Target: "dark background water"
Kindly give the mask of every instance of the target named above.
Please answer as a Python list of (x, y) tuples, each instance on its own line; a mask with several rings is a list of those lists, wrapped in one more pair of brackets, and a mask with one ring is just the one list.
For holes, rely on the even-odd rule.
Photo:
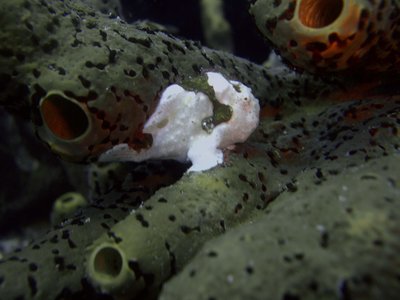
[[(200, 0), (122, 0), (123, 12), (125, 18), (129, 22), (146, 19), (165, 25), (170, 25), (177, 28), (179, 35), (186, 38), (200, 41), (204, 44), (200, 15)], [(248, 12), (248, 1), (244, 0), (224, 0), (224, 9), (225, 15), (232, 28), (234, 43), (234, 53), (237, 55), (259, 63), (265, 61), (269, 52), (266, 43), (257, 30), (252, 18)]]

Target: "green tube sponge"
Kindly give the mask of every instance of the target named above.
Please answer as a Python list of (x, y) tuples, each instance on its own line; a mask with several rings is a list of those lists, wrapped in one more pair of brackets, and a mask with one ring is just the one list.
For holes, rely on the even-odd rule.
[[(146, 206), (133, 211), (126, 219), (117, 224), (90, 246), (87, 258), (87, 270), (90, 281), (98, 290), (123, 299), (131, 297), (141, 289), (153, 291), (159, 289), (163, 282), (180, 271), (205, 242), (222, 234), (226, 230), (248, 222), (252, 223), (264, 211), (269, 212), (271, 203), (279, 200), (286, 193), (291, 194), (297, 190), (297, 177), (306, 170), (312, 174), (312, 185), (321, 186), (331, 174), (336, 175), (347, 169), (398, 151), (397, 118), (393, 112), (397, 110), (396, 100), (387, 102), (383, 99), (346, 102), (336, 106), (312, 107), (281, 122), (262, 122), (259, 128), (245, 145), (237, 147), (235, 153), (230, 154), (225, 162), (225, 167), (216, 168), (204, 173), (188, 174), (172, 187), (160, 190), (146, 202)], [(308, 116), (307, 121), (303, 118), (305, 112)], [(269, 148), (267, 140), (274, 146)]]
[[(137, 152), (152, 146), (152, 135), (143, 132), (143, 126), (156, 109), (163, 91), (172, 84), (181, 84), (193, 78), (204, 76), (206, 72), (218, 72), (228, 80), (237, 81), (249, 87), (262, 106), (266, 104), (278, 106), (284, 101), (295, 102), (298, 96), (309, 92), (320, 94), (331, 86), (328, 82), (306, 76), (288, 76), (279, 70), (269, 70), (233, 55), (203, 47), (196, 42), (181, 40), (167, 33), (129, 24), (117, 18), (97, 12), (83, 3), (75, 1), (15, 1), (5, 0), (0, 3), (1, 23), (3, 30), (0, 35), (4, 45), (0, 52), (0, 72), (4, 88), (0, 92), (0, 104), (11, 110), (17, 111), (23, 108), (29, 112), (37, 130), (38, 136), (57, 154), (67, 160), (78, 162), (94, 161), (104, 152), (119, 144), (126, 144)], [(302, 81), (307, 81), (308, 89), (298, 89)], [(17, 22), (24, 26), (14, 26)]]
[(127, 216), (132, 209), (136, 209), (145, 202), (154, 191), (164, 185), (170, 185), (182, 175), (183, 167), (165, 160), (163, 163), (144, 163), (140, 165), (132, 164), (113, 164), (112, 166), (105, 164), (93, 166), (90, 172), (90, 184), (93, 188), (91, 192), (89, 205), (70, 218), (50, 229), (47, 233), (31, 242), (26, 247), (4, 255), (0, 261), (0, 295), (2, 300), (25, 299), (96, 299), (96, 294), (86, 279), (85, 258), (84, 254), (87, 247), (103, 233), (108, 231), (114, 224)]
[(215, 49), (224, 50), (229, 52), (233, 52), (234, 47), (233, 43), (233, 39), (231, 27), (224, 15), (223, 2), (222, 0), (200, 0), (201, 10), (201, 17), (202, 23), (206, 44), (207, 46)]
[(253, 222), (232, 230), (224, 235), (207, 243), (180, 273), (164, 285), (159, 300), (242, 299), (265, 299), (266, 295), (271, 299), (353, 299), (357, 300), (378, 299), (397, 299), (400, 286), (398, 279), (398, 268), (400, 261), (398, 254), (400, 243), (398, 232), (400, 221), (397, 213), (400, 208), (400, 188), (392, 183), (400, 181), (398, 166), (399, 159), (398, 154), (392, 154), (386, 157), (377, 158), (356, 166), (349, 167), (339, 176), (327, 175), (319, 185), (314, 185), (315, 176), (313, 170), (308, 170), (296, 178), (296, 191), (284, 193), (269, 208), (267, 213)]
[(260, 30), (283, 58), (295, 67), (315, 72), (333, 72), (345, 70), (351, 72), (362, 69), (367, 72), (398, 71), (400, 60), (399, 52), (400, 46), (399, 38), (400, 26), (399, 1), (337, 0), (301, 0), (297, 1), (287, 0), (280, 1), (264, 0), (257, 0), (250, 9)]
[[(271, 179), (278, 173), (289, 173), (292, 180), (286, 183), (284, 189), (264, 211), (264, 215), (238, 227), (210, 241), (198, 251), (196, 256), (170, 281), (165, 284), (159, 299), (262, 299), (267, 293), (273, 299), (337, 299), (341, 296), (357, 299), (395, 299), (399, 289), (395, 256), (399, 246), (397, 231), (399, 220), (396, 214), (400, 190), (398, 166), (399, 156), (399, 96), (349, 101), (324, 107), (310, 106), (280, 121), (261, 124), (252, 141), (268, 141), (274, 145), (275, 151), (265, 153), (272, 159), (273, 167), (267, 169), (267, 178)], [(290, 172), (296, 167), (303, 171), (294, 174)], [(255, 152), (248, 149), (248, 155)], [(282, 160), (289, 164), (282, 165)]]
[[(212, 71), (220, 73), (228, 79), (238, 81), (250, 87), (254, 95), (263, 103), (267, 101), (268, 75), (262, 67), (227, 53), (202, 47), (198, 42), (181, 40), (167, 33), (125, 23), (121, 19), (100, 13), (83, 3), (75, 1), (7, 1), (0, 3), (0, 11), (6, 32), (1, 32), (4, 48), (0, 51), (1, 73), (7, 78), (10, 85), (24, 85), (18, 91), (25, 93), (19, 97), (0, 97), (3, 106), (16, 107), (15, 99), (27, 102), (32, 109), (32, 118), (36, 126), (39, 137), (58, 155), (68, 160), (78, 162), (86, 162), (94, 160), (102, 153), (118, 144), (127, 144), (137, 151), (151, 147), (151, 135), (144, 133), (142, 129), (146, 121), (155, 110), (163, 91), (169, 86)], [(20, 28), (14, 28), (15, 21), (25, 25)]]
[[(176, 185), (159, 190), (153, 197), (146, 202), (146, 206), (133, 211), (127, 218), (110, 229), (110, 231), (92, 244), (87, 257), (87, 270), (90, 280), (100, 291), (112, 294), (119, 297), (126, 298), (138, 293), (142, 289), (157, 290), (164, 281), (181, 269), (196, 251), (206, 240), (223, 233), (226, 229), (254, 216), (257, 210), (263, 208), (267, 202), (272, 200), (273, 196), (269, 193), (263, 193), (261, 187), (263, 176), (253, 167), (244, 175), (240, 170), (249, 164), (244, 160), (238, 159), (235, 154), (230, 160), (230, 166), (226, 168), (218, 168), (205, 173), (192, 173), (184, 176)], [(269, 166), (269, 162), (259, 157), (252, 162), (260, 168)], [(278, 187), (270, 188), (276, 191)]]
[[(226, 158), (225, 164), (206, 173), (185, 175), (179, 183), (173, 185), (171, 180), (163, 182), (170, 187), (160, 190), (149, 200), (145, 201), (150, 193), (162, 185), (160, 179), (176, 169), (175, 164), (149, 166), (146, 171), (142, 165), (130, 170), (130, 164), (96, 166), (91, 173), (93, 192), (91, 199), (93, 203), (78, 216), (49, 232), (46, 236), (33, 242), (27, 248), (8, 255), (0, 262), (0, 295), (7, 300), (22, 296), (26, 299), (64, 298), (69, 299), (80, 297), (95, 299), (95, 293), (88, 281), (89, 263), (94, 261), (95, 253), (100, 253), (94, 269), (112, 280), (120, 271), (128, 274), (132, 289), (145, 287), (144, 291), (156, 292), (164, 280), (178, 273), (207, 241), (232, 229), (257, 220), (264, 212), (269, 212), (271, 203), (279, 203), (280, 195), (294, 193), (298, 188), (296, 178), (303, 172), (312, 173), (312, 187), (307, 186), (307, 193), (321, 185), (330, 177), (380, 157), (387, 156), (399, 151), (398, 124), (398, 97), (386, 97), (379, 101), (375, 99), (358, 101), (343, 102), (335, 106), (316, 103), (278, 118), (264, 116), (259, 127), (245, 144), (236, 146)], [(122, 223), (132, 228), (114, 224), (131, 213), (130, 219)], [(119, 295), (118, 281), (113, 283), (113, 295)], [(90, 277), (99, 290), (102, 283)], [(105, 260), (106, 265), (100, 260), (111, 256), (112, 260)], [(98, 242), (91, 244), (104, 233)], [(132, 253), (124, 253), (127, 248)], [(133, 298), (135, 291), (128, 297)]]
[(53, 205), (53, 209), (51, 215), (51, 222), (55, 225), (68, 218), (73, 216), (78, 210), (88, 205), (87, 201), (83, 195), (79, 193), (74, 192), (70, 192), (62, 195), (56, 199)]

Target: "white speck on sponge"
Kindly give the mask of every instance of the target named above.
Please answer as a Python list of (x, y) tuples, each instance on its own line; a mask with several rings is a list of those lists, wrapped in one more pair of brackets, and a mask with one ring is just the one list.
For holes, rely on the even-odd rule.
[(239, 82), (226, 80), (220, 73), (208, 72), (208, 84), (214, 89), (217, 100), (222, 104), (229, 105), (232, 109), (232, 116), (230, 120), (219, 124), (209, 133), (202, 128), (202, 121), (213, 114), (213, 104), (204, 93), (200, 92), (187, 91), (177, 84), (173, 84), (164, 90), (156, 109), (144, 126), (143, 132), (152, 135), (153, 143), (151, 148), (137, 152), (126, 144), (118, 144), (100, 156), (100, 161), (141, 161), (149, 159), (174, 159), (180, 161), (191, 161), (193, 166), (187, 171), (201, 171), (209, 169), (223, 162), (223, 156), (222, 149), (239, 142), (244, 142), (255, 129), (259, 121), (259, 101), (251, 94), (251, 89)]

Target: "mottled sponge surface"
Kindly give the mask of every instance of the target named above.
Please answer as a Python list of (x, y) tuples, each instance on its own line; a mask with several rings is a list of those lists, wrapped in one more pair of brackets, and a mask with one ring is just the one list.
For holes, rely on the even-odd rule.
[[(125, 250), (129, 268), (123, 271), (135, 275), (132, 286), (143, 288), (146, 293), (156, 293), (166, 279), (177, 277), (166, 284), (160, 297), (167, 299), (203, 299), (242, 296), (260, 300), (265, 293), (273, 295), (272, 299), (296, 297), (300, 299), (340, 298), (340, 295), (351, 295), (353, 299), (395, 298), (391, 295), (399, 289), (398, 272), (396, 256), (399, 246), (396, 231), (398, 224), (397, 209), (399, 196), (397, 167), (399, 147), (398, 129), (399, 115), (399, 99), (387, 98), (345, 102), (330, 106), (310, 106), (281, 120), (264, 119), (249, 141), (229, 154), (224, 165), (202, 174), (187, 174), (176, 184), (159, 190), (142, 205), (150, 190), (142, 190), (149, 182), (128, 186), (135, 173), (117, 172), (125, 181), (110, 182), (112, 189), (95, 179), (93, 189), (102, 195), (94, 195), (94, 204), (71, 220), (52, 230), (42, 239), (33, 242), (30, 246), (7, 257), (0, 265), (0, 292), (10, 300), (22, 295), (26, 299), (46, 299), (76, 297), (89, 294), (95, 300), (95, 292), (87, 277), (85, 252), (93, 248), (92, 241), (103, 235), (94, 245), (105, 242)], [(128, 218), (114, 226), (115, 223), (129, 214)]]
[(398, 165), (399, 157), (397, 153), (386, 157), (369, 161), (361, 165), (348, 168), (341, 176), (327, 175), (316, 185), (315, 170), (307, 170), (296, 178), (296, 189), (283, 194), (268, 208), (263, 216), (246, 225), (237, 228), (206, 244), (180, 274), (168, 282), (164, 287), (160, 299), (277, 299), (397, 299), (400, 288), (398, 267), (400, 263), (398, 253), (400, 242), (398, 237), (400, 197)]
[(163, 186), (173, 184), (183, 171), (176, 164), (166, 161), (161, 164), (152, 162), (140, 165), (132, 164), (123, 164), (93, 165), (89, 173), (91, 193), (90, 205), (84, 209), (78, 209), (72, 217), (64, 220), (50, 229), (41, 237), (29, 242), (28, 246), (23, 249), (18, 249), (0, 260), (0, 291), (1, 299), (72, 299), (80, 299), (86, 297), (90, 299), (96, 299), (96, 295), (87, 280), (85, 272), (85, 258), (83, 254), (86, 248), (101, 234), (108, 231), (114, 224), (128, 215), (131, 210), (139, 207), (157, 189)]
[(202, 47), (198, 42), (180, 39), (157, 29), (144, 28), (137, 24), (128, 24), (113, 14), (104, 14), (79, 1), (18, 1), (2, 1), (0, 8), (2, 30), (0, 37), (3, 42), (0, 46), (0, 104), (9, 110), (31, 117), (36, 126), (39, 137), (57, 154), (67, 160), (77, 162), (92, 162), (102, 153), (119, 144), (129, 144), (135, 149), (144, 149), (151, 144), (149, 137), (142, 132), (143, 125), (155, 110), (163, 92), (168, 86), (190, 80), (211, 71), (220, 73), (228, 79), (238, 81), (251, 88), (254, 95), (263, 103), (267, 101), (267, 91), (270, 87), (268, 75), (262, 67), (231, 54)]
[[(273, 299), (395, 299), (400, 289), (398, 266), (398, 225), (399, 98), (397, 85), (379, 85), (384, 78), (356, 87), (356, 78), (342, 80), (298, 74), (282, 66), (263, 68), (223, 53), (202, 48), (196, 43), (183, 41), (161, 32), (135, 28), (113, 17), (104, 17), (75, 1), (17, 1), (2, 1), (0, 23), (4, 29), (0, 35), (9, 44), (0, 51), (2, 81), (5, 87), (0, 96), (0, 103), (9, 109), (22, 113), (33, 109), (35, 122), (46, 141), (47, 132), (37, 108), (43, 98), (55, 95), (79, 105), (90, 118), (89, 138), (100, 138), (100, 143), (78, 143), (78, 158), (87, 158), (81, 149), (91, 152), (95, 146), (108, 147), (125, 140), (119, 136), (126, 128), (111, 126), (129, 124), (135, 129), (139, 124), (132, 124), (128, 108), (133, 98), (144, 120), (153, 111), (160, 92), (166, 87), (210, 68), (251, 87), (260, 101), (260, 124), (247, 141), (224, 152), (224, 160), (221, 165), (206, 172), (183, 174), (185, 167), (167, 161), (162, 163), (93, 165), (89, 176), (90, 204), (51, 229), (42, 237), (6, 256), (0, 262), (0, 299), (144, 299), (148, 298), (215, 299), (237, 298), (264, 299), (268, 294)], [(105, 244), (118, 251), (109, 251), (114, 259), (96, 260), (96, 250)], [(97, 277), (105, 275), (111, 284), (107, 285)], [(88, 272), (94, 256), (94, 275)], [(120, 124), (119, 112), (127, 118)], [(118, 131), (118, 141), (109, 133)], [(125, 282), (118, 281), (120, 273), (124, 275)], [(18, 19), (24, 25), (14, 26)], [(120, 261), (115, 253), (121, 253)]]

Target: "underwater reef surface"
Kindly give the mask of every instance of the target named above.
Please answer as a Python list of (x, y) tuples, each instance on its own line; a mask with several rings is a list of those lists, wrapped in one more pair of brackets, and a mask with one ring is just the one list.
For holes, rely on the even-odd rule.
[[(135, 18), (116, 1), (69, 1), (12, 0), (0, 2), (0, 93), (2, 140), (1, 168), (11, 170), (2, 174), (0, 206), (2, 237), (0, 243), (0, 299), (266, 299), (396, 299), (400, 291), (399, 228), (400, 185), (399, 168), (400, 83), (398, 66), (399, 28), (399, 1), (274, 1), (250, 1), (249, 7), (259, 29), (290, 66), (285, 66), (275, 54), (262, 66), (226, 52), (203, 47), (197, 42), (177, 38), (181, 28), (141, 20), (130, 25), (117, 15)], [(224, 163), (204, 172), (186, 172), (191, 163), (180, 163), (168, 159), (159, 161), (106, 163), (97, 161), (101, 153), (124, 142), (140, 152), (152, 146), (151, 136), (143, 135), (142, 128), (156, 108), (161, 92), (173, 83), (185, 85), (213, 97), (203, 79), (204, 72), (216, 72), (251, 87), (261, 106), (259, 125), (247, 141), (223, 150)], [(238, 50), (236, 28), (226, 29), (232, 7), (241, 7), (238, 16), (249, 15), (248, 8), (215, 1), (207, 5), (221, 9), (206, 10), (207, 1), (198, 1), (198, 14), (211, 21), (203, 22), (205, 37), (221, 34), (218, 22), (224, 23), (225, 39), (204, 38), (209, 47)], [(215, 124), (228, 122), (216, 107), (212, 120)], [(77, 166), (55, 158), (50, 151), (67, 160), (82, 163)], [(164, 7), (168, 1), (155, 1), (147, 7)], [(145, 1), (130, 1), (131, 6), (145, 7)], [(44, 145), (35, 142), (35, 132)], [(274, 34), (280, 30), (291, 34)], [(16, 243), (10, 246), (10, 235)]]
[[(302, 154), (290, 154), (291, 158), (304, 164), (291, 182), (287, 182), (284, 191), (264, 210), (261, 216), (206, 243), (184, 270), (164, 285), (160, 299), (266, 299), (295, 299), (396, 299), (399, 291), (399, 277), (398, 268), (400, 261), (397, 253), (400, 247), (399, 232), (399, 171), (398, 136), (386, 137), (378, 143), (380, 151), (373, 145), (368, 127), (381, 129), (379, 122), (396, 124), (385, 117), (394, 112), (399, 113), (398, 104), (391, 104), (386, 100), (359, 101), (324, 110), (318, 119), (303, 121), (297, 120), (290, 124), (302, 124), (301, 128), (308, 131), (311, 144), (303, 144)], [(353, 109), (356, 113), (371, 105), (386, 106), (388, 111), (379, 117), (363, 121), (364, 125), (346, 119), (346, 114)], [(267, 190), (271, 187), (270, 182), (276, 177), (267, 171), (265, 181)], [(292, 128), (285, 135), (298, 136)], [(315, 122), (320, 122), (317, 127), (311, 125)], [(343, 121), (329, 122), (343, 118)], [(248, 201), (243, 201), (245, 209)], [(323, 124), (326, 119), (330, 125)], [(292, 171), (293, 166), (286, 166)]]

